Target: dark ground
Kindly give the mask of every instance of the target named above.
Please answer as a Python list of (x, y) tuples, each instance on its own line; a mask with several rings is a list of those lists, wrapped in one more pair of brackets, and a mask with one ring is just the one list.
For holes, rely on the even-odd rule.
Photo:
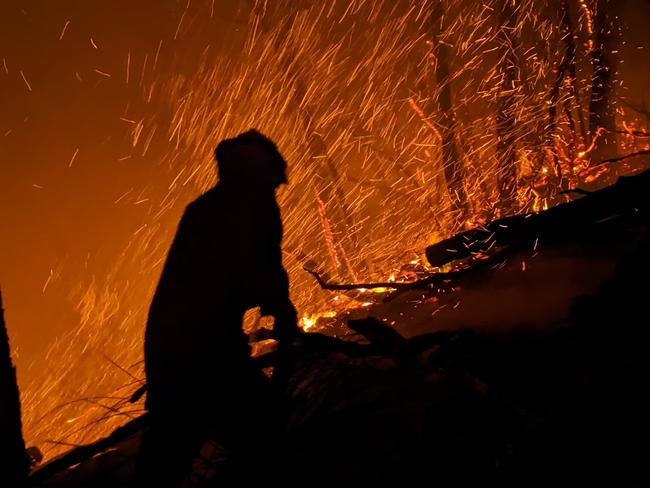
[[(373, 339), (382, 351), (354, 358), (314, 339), (286, 357), (290, 378), (284, 389), (292, 402), (292, 414), (288, 429), (284, 485), (293, 481), (304, 486), (601, 486), (638, 487), (650, 485), (647, 462), (650, 457), (647, 382), (650, 370), (647, 352), (647, 278), (650, 273), (650, 233), (645, 216), (611, 231), (590, 233), (538, 249), (519, 251), (501, 265), (466, 274), (457, 283), (405, 293), (385, 303), (370, 307), (369, 314), (393, 325), (408, 340), (395, 336)], [(137, 433), (83, 463), (56, 476), (40, 486), (123, 486), (131, 471), (138, 440)], [(429, 344), (418, 349), (416, 335), (444, 330)], [(246, 473), (241, 473), (237, 485), (246, 486)], [(205, 486), (197, 478), (187, 486)], [(331, 331), (342, 332), (338, 325), (329, 325)]]

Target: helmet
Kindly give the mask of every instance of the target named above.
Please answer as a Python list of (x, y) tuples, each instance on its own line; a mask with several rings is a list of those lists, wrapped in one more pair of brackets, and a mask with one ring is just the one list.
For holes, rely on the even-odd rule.
[(252, 129), (233, 138), (224, 140), (219, 143), (215, 151), (220, 182), (236, 182), (254, 185), (270, 185), (274, 188), (287, 182), (286, 173), (286, 163), (274, 142), (256, 130)]

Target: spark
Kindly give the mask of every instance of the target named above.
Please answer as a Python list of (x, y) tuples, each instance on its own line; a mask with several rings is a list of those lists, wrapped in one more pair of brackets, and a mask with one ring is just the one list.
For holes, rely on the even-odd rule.
[(148, 54), (145, 54), (140, 78), (139, 85), (142, 86), (143, 84), (144, 79), (147, 65), (148, 61)]
[(50, 268), (50, 272), (46, 281), (42, 289), (42, 293), (44, 294), (49, 284), (52, 279), (54, 274), (54, 270)]
[(64, 25), (60, 35), (58, 39), (60, 41), (62, 40), (70, 23), (70, 20), (67, 20)]
[(156, 52), (154, 59), (153, 68), (153, 70), (155, 70), (157, 66), (159, 55), (163, 44), (163, 40), (161, 39), (160, 39)]
[(72, 167), (75, 160), (79, 152), (79, 148), (76, 148), (75, 151), (70, 160), (68, 166), (70, 168)]
[(114, 201), (114, 204), (118, 204), (121, 201), (133, 191), (133, 188), (130, 189), (119, 197), (118, 199)]
[(183, 12), (177, 25), (176, 31), (173, 38), (175, 40), (177, 40), (183, 21), (188, 10), (191, 2), (191, 0), (188, 0), (184, 11)]
[(23, 71), (21, 70), (20, 69), (20, 74), (29, 91), (31, 92), (32, 90), (32, 88)]

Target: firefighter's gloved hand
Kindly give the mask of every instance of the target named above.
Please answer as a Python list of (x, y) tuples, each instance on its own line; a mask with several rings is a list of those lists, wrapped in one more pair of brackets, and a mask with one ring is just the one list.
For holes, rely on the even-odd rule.
[(283, 321), (276, 319), (275, 324), (272, 335), (273, 338), (280, 343), (289, 344), (294, 342), (302, 336), (303, 332), (301, 328), (297, 324), (294, 320), (288, 323), (283, 323)]
[(302, 330), (298, 324), (297, 311), (289, 299), (273, 301), (261, 305), (261, 312), (263, 316), (269, 315), (274, 317), (274, 323), (273, 327), (272, 338), (281, 343), (289, 344), (293, 342), (302, 335)]
[(275, 318), (272, 336), (279, 343), (287, 345), (294, 342), (300, 338), (303, 333), (302, 329), (298, 325), (295, 313), (290, 312), (287, 314), (281, 314)]

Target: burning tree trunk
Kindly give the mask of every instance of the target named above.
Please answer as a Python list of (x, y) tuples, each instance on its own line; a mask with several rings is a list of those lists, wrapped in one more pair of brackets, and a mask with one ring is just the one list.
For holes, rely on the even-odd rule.
[(515, 32), (517, 24), (518, 10), (512, 0), (503, 1), (502, 7), (498, 13), (499, 25), (498, 38), (500, 57), (498, 68), (500, 72), (500, 83), (498, 88), (497, 101), (496, 127), (497, 135), (497, 172), (500, 206), (503, 212), (507, 213), (513, 210), (516, 204), (517, 179), (516, 158), (516, 114), (517, 108), (516, 85), (519, 78), (518, 61), (515, 49)]
[(431, 26), (433, 34), (435, 65), (435, 81), (439, 87), (438, 102), (438, 121), (442, 147), (442, 159), (445, 177), (451, 201), (456, 209), (462, 212), (462, 216), (466, 215), (468, 204), (467, 195), (464, 186), (464, 169), (459, 157), (455, 139), (456, 125), (456, 119), (453, 107), (452, 89), (450, 76), (451, 72), (450, 66), (453, 53), (450, 45), (444, 42), (442, 38), (442, 30), (441, 26), (445, 16), (444, 8), (441, 1), (436, 1), (431, 14)]
[(19, 392), (17, 384), (15, 368), (12, 364), (8, 336), (4, 320), (2, 305), (2, 298), (0, 292), (0, 486), (13, 487), (27, 486), (30, 462), (26, 451), (22, 433)]
[[(594, 3), (595, 7), (592, 38), (590, 40), (590, 51), (593, 69), (592, 88), (589, 112), (589, 127), (591, 137), (598, 137), (597, 143), (593, 153), (592, 159), (596, 162), (616, 155), (616, 140), (615, 133), (610, 131), (616, 130), (615, 115), (615, 110), (612, 102), (615, 61), (613, 53), (615, 49), (615, 38), (613, 30), (613, 20), (614, 16), (610, 11), (613, 6), (611, 0), (596, 0)], [(598, 132), (602, 128), (606, 131), (599, 137)]]

